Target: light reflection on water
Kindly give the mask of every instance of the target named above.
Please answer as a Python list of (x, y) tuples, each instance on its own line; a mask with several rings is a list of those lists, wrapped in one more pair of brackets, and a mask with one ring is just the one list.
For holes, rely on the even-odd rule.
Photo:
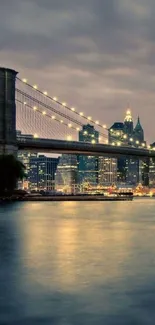
[(141, 199), (130, 202), (60, 202), (27, 202), (0, 206), (0, 324), (20, 324), (24, 325), (35, 324), (64, 325), (102, 324), (111, 325), (116, 324), (155, 324), (155, 313), (154, 309), (155, 299), (155, 199)]

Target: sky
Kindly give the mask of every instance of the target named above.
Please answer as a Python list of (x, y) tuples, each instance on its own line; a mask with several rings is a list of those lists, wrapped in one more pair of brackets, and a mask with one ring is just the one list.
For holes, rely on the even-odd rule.
[(21, 78), (27, 78), (30, 84), (36, 83), (41, 89), (46, 89), (51, 96), (55, 96), (91, 116), (95, 119), (110, 126), (115, 121), (121, 121), (124, 117), (126, 109), (130, 105), (134, 121), (140, 115), (142, 124), (145, 130), (145, 138), (151, 142), (155, 142), (155, 132), (154, 128), (155, 120), (155, 21), (155, 0), (6, 0), (0, 2), (0, 65), (18, 70)]

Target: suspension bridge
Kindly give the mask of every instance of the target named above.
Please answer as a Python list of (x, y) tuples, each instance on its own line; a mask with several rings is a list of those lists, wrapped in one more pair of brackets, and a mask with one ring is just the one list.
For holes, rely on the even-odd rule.
[[(6, 68), (0, 68), (0, 152), (14, 152), (18, 150), (25, 150), (39, 152), (70, 153), (75, 154), (98, 155), (106, 155), (116, 157), (120, 156), (141, 157), (155, 157), (155, 151), (143, 143), (138, 146), (134, 143), (130, 146), (124, 145), (123, 139), (118, 142), (114, 141), (111, 145), (108, 142), (108, 127), (99, 121), (79, 110), (58, 99), (57, 97), (49, 95), (46, 90), (39, 89), (37, 85), (31, 85), (27, 79), (18, 78), (18, 73), (14, 70)], [(81, 142), (77, 141), (79, 132), (83, 125), (88, 123), (95, 126), (100, 135), (98, 144), (92, 138), (92, 143)], [(21, 130), (22, 134), (18, 135), (16, 130)]]

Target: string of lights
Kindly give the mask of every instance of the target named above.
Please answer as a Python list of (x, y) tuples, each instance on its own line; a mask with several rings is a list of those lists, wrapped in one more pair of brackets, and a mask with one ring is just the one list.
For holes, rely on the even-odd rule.
[(27, 79), (24, 78), (24, 79), (17, 78), (19, 81), (24, 83), (29, 87), (32, 89), (36, 90), (39, 93), (45, 96), (50, 100), (64, 107), (68, 110), (79, 116), (79, 117), (84, 119), (99, 127), (108, 131), (106, 124), (104, 124), (102, 125), (97, 119), (96, 121), (90, 116), (86, 116), (83, 112), (79, 112), (73, 107), (68, 106), (66, 102), (60, 102), (57, 97), (52, 97), (48, 95), (47, 91), (41, 91), (38, 87), (37, 85), (33, 85), (29, 84)]
[[(69, 116), (62, 112), (58, 111), (53, 107), (50, 105), (44, 103), (38, 99), (35, 98), (23, 91), (17, 88), (16, 91), (17, 93), (21, 95), (26, 99), (33, 101), (34, 103), (43, 107), (51, 111), (65, 119), (66, 119), (75, 124), (81, 127), (83, 126), (83, 123)], [(107, 141), (107, 135), (103, 134), (105, 133), (100, 132), (101, 137), (105, 138)], [(38, 111), (37, 110), (38, 106), (34, 106), (34, 110)], [(46, 112), (47, 111), (44, 111), (44, 115), (47, 115)], [(73, 125), (70, 123), (68, 123), (68, 125)], [(61, 119), (62, 122), (61, 123), (65, 122)], [(26, 105), (26, 101), (22, 103), (25, 103)], [(78, 130), (79, 132), (79, 129)]]

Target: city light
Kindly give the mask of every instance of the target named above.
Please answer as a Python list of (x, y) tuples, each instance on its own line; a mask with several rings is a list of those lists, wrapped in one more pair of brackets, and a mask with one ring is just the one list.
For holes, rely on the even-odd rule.
[(36, 111), (37, 109), (36, 105), (35, 107), (34, 105), (33, 110)]
[(105, 129), (108, 127), (104, 124), (103, 127)]
[(72, 126), (71, 122), (70, 124), (69, 122), (68, 127), (71, 128)]
[(117, 146), (121, 146), (121, 142), (117, 142)]
[(137, 139), (136, 144), (139, 144), (139, 141)]
[(65, 107), (67, 104), (64, 102), (61, 104)]
[(93, 144), (97, 143), (96, 142), (94, 139), (90, 142)]
[(63, 120), (60, 120), (61, 123), (63, 123)]
[(80, 131), (80, 128), (78, 127), (75, 129), (78, 131)]
[(71, 109), (74, 113), (75, 109), (73, 106)]
[(42, 114), (45, 115), (46, 115), (46, 111), (43, 111)]
[(123, 138), (126, 139), (127, 139), (127, 135), (124, 135)]
[(130, 142), (133, 142), (133, 138), (130, 138)]
[(35, 132), (34, 137), (34, 138), (38, 138), (38, 136)]
[(25, 105), (27, 105), (27, 102), (22, 103)]
[(54, 120), (55, 118), (54, 114), (51, 118)]
[(44, 91), (43, 94), (47, 96), (48, 95), (47, 91)]
[(95, 122), (98, 126), (99, 122), (99, 121), (95, 121)]
[(88, 116), (88, 120), (91, 120), (92, 119), (91, 116)]
[(59, 99), (57, 97), (53, 97), (53, 100), (56, 101)]
[(84, 115), (83, 112), (78, 113), (81, 115), (79, 116), (83, 116)]
[(115, 146), (115, 143), (113, 141), (112, 146)]
[(145, 143), (142, 143), (142, 146), (145, 147)]
[(68, 135), (67, 138), (68, 141), (72, 141), (72, 136), (70, 135)]
[(37, 85), (33, 85), (33, 88), (37, 90), (38, 88), (38, 86)]
[(87, 135), (89, 133), (86, 131), (84, 131), (84, 135)]
[(21, 80), (25, 83), (27, 83), (27, 80), (28, 79), (24, 78)]

